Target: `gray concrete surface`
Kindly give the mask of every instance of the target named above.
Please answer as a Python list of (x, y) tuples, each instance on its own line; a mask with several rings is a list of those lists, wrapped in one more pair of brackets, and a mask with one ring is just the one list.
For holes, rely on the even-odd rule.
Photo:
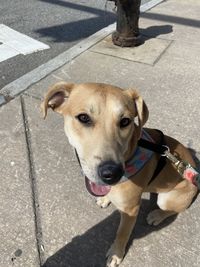
[(37, 249), (35, 230), (35, 216), (33, 206), (32, 186), (29, 175), (29, 164), (27, 154), (27, 150), (23, 117), (20, 99), (18, 98), (8, 105), (5, 106), (0, 109), (0, 116), (1, 120), (0, 127), (0, 140), (1, 154), (0, 167), (1, 173), (0, 177), (1, 181), (0, 194), (0, 234), (1, 238), (0, 247), (1, 254), (0, 261), (0, 266), (4, 267), (15, 266), (26, 266), (35, 267), (39, 266), (39, 259)]
[[(4, 138), (0, 139), (1, 145), (5, 151), (0, 162), (2, 166), (2, 184), (6, 184), (7, 188), (18, 187), (17, 191), (11, 190), (1, 194), (2, 202), (0, 231), (3, 238), (2, 247), (4, 251), (0, 267), (13, 266), (9, 256), (16, 252), (20, 254), (19, 248), (23, 251), (23, 245), (19, 246), (18, 240), (12, 239), (12, 232), (18, 231), (22, 233), (19, 238), (21, 244), (28, 242), (26, 249), (27, 253), (23, 254), (14, 261), (15, 266), (38, 266), (38, 249), (42, 267), (105, 267), (105, 255), (114, 237), (119, 220), (119, 216), (114, 207), (110, 206), (105, 210), (101, 210), (96, 206), (93, 198), (86, 192), (83, 179), (73, 151), (64, 134), (62, 117), (50, 111), (46, 120), (44, 121), (39, 110), (40, 103), (43, 95), (51, 84), (61, 80), (77, 82), (84, 82), (89, 81), (111, 83), (125, 88), (130, 87), (138, 88), (145, 100), (150, 110), (150, 116), (148, 126), (162, 129), (166, 134), (172, 135), (192, 149), (198, 164), (200, 159), (199, 131), (200, 127), (199, 89), (200, 49), (198, 44), (200, 29), (196, 27), (197, 19), (197, 10), (200, 10), (200, 4), (196, 1), (187, 1), (169, 0), (154, 8), (142, 17), (140, 22), (146, 39), (146, 48), (151, 41), (158, 43), (160, 40), (169, 44), (164, 50), (160, 50), (153, 64), (145, 64), (142, 60), (147, 52), (148, 59), (154, 59), (156, 52), (150, 49), (131, 50), (131, 57), (127, 59), (106, 52), (102, 54), (99, 50), (100, 42), (29, 88), (22, 96), (22, 101), (17, 98), (0, 109), (3, 124), (0, 133)], [(144, 267), (153, 266), (158, 267), (179, 266), (184, 267), (200, 265), (200, 258), (199, 254), (200, 244), (198, 231), (200, 226), (199, 213), (199, 197), (188, 210), (174, 218), (169, 219), (158, 227), (151, 227), (146, 224), (146, 216), (154, 204), (146, 193), (142, 202), (142, 206), (136, 226), (131, 239), (131, 244), (121, 267)], [(21, 180), (12, 180), (14, 174), (12, 170), (15, 165), (20, 175)], [(19, 127), (25, 119), (25, 124), (27, 144), (25, 141), (24, 128)], [(15, 136), (15, 128), (20, 128), (20, 138)], [(196, 32), (196, 37), (192, 42), (189, 36)], [(21, 162), (10, 167), (11, 161)], [(27, 146), (29, 154), (28, 161), (26, 159), (26, 153)], [(17, 209), (12, 206), (14, 202), (19, 205)], [(124, 52), (125, 48), (117, 48), (120, 55), (120, 50)], [(23, 107), (24, 117), (21, 113), (21, 102)], [(33, 195), (34, 204), (30, 201)], [(174, 11), (178, 9), (180, 16)], [(4, 192), (3, 185), (0, 192)]]
[(113, 44), (111, 35), (109, 35), (109, 36), (91, 48), (90, 51), (95, 52), (101, 54), (107, 55), (120, 58), (127, 60), (141, 63), (145, 64), (154, 65), (155, 63), (169, 46), (171, 42), (168, 40), (161, 39), (155, 38), (145, 38), (143, 35), (143, 40), (144, 44), (135, 48), (134, 50), (131, 48), (127, 48), (122, 50), (121, 47), (117, 47)]

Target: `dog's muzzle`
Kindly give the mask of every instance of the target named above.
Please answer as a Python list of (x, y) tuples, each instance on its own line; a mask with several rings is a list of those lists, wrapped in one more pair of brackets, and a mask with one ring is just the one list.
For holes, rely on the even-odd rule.
[(124, 174), (124, 170), (122, 164), (118, 164), (112, 161), (106, 161), (102, 163), (98, 166), (98, 174), (99, 176), (105, 184), (112, 185), (118, 183), (121, 178)]

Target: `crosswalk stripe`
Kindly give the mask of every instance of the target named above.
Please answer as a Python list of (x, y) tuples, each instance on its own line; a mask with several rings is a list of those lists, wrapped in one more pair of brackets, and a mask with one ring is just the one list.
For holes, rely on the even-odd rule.
[(14, 30), (3, 24), (0, 24), (0, 42), (3, 44), (0, 44), (0, 62), (20, 54), (26, 55), (31, 53), (50, 48), (49, 46), (26, 35), (18, 32)]

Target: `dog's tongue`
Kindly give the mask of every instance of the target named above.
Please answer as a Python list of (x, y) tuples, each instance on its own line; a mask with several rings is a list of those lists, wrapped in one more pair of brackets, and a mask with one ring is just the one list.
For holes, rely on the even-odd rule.
[(95, 196), (103, 196), (109, 193), (110, 189), (111, 189), (111, 186), (103, 185), (98, 185), (95, 183), (91, 181), (85, 176), (85, 181), (86, 187), (89, 193)]

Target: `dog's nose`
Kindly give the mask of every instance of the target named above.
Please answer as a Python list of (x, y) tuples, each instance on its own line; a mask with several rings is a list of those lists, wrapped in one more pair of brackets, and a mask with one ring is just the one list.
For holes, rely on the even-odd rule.
[(108, 161), (101, 163), (98, 168), (98, 173), (103, 182), (110, 185), (117, 183), (121, 178), (123, 176), (124, 172), (122, 164), (116, 164), (115, 162), (111, 161)]

